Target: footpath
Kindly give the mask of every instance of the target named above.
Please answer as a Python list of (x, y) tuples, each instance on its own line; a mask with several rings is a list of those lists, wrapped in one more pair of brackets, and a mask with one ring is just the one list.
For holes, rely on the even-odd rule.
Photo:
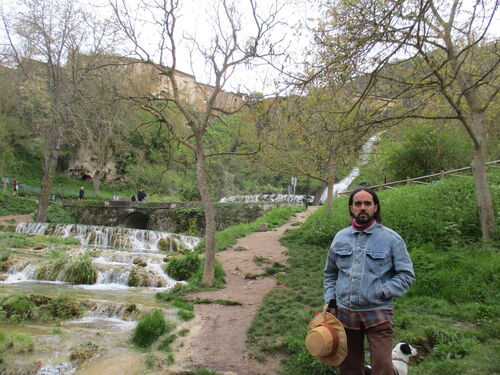
[(318, 207), (309, 207), (307, 210), (298, 214), (281, 227), (265, 232), (255, 232), (246, 237), (239, 239), (237, 243), (228, 249), (217, 254), (217, 258), (221, 263), (226, 273), (226, 288), (218, 290), (198, 293), (189, 295), (190, 299), (198, 298), (215, 300), (219, 299), (239, 302), (241, 305), (228, 306), (217, 304), (195, 304), (196, 317), (189, 328), (190, 332), (186, 339), (186, 343), (181, 351), (175, 354), (175, 364), (169, 374), (178, 374), (198, 368), (206, 368), (228, 375), (251, 375), (264, 374), (269, 375), (278, 374), (281, 358), (277, 356), (268, 359), (264, 364), (250, 357), (245, 349), (247, 332), (257, 311), (261, 305), (264, 297), (277, 285), (275, 276), (260, 277), (254, 280), (244, 278), (248, 274), (261, 274), (269, 264), (256, 265), (254, 257), (268, 258), (271, 263), (285, 264), (287, 260), (287, 249), (278, 241), (287, 229), (296, 228), (297, 223), (303, 222)]

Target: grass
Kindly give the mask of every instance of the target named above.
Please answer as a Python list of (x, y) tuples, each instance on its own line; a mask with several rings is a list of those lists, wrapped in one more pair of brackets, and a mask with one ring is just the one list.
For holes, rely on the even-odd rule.
[(27, 335), (21, 334), (12, 334), (0, 331), (0, 356), (2, 356), (6, 353), (20, 353), (29, 352), (33, 350), (35, 344), (33, 339)]
[[(427, 186), (410, 186), (380, 193), (384, 223), (405, 237), (418, 279), (408, 293), (395, 301), (395, 340), (407, 340), (421, 353), (411, 366), (411, 375), (447, 375), (457, 374), (478, 375), (500, 373), (498, 354), (500, 347), (500, 254), (497, 241), (491, 246), (483, 245), (471, 181), (467, 179), (450, 180)], [(286, 270), (278, 274), (279, 287), (267, 294), (248, 332), (247, 348), (253, 357), (264, 361), (268, 355), (283, 353), (284, 363), (280, 373), (290, 375), (337, 374), (337, 368), (323, 365), (307, 352), (304, 343), (309, 321), (323, 306), (323, 269), (329, 245), (335, 233), (349, 222), (346, 198), (334, 199), (333, 214), (329, 215), (325, 208), (318, 209), (299, 229), (288, 231), (282, 242), (288, 249), (288, 264)], [(493, 197), (500, 195), (500, 172), (489, 175)], [(500, 208), (497, 199), (496, 212)]]
[(70, 238), (62, 238), (53, 236), (43, 235), (29, 235), (16, 233), (6, 232), (0, 232), (0, 248), (24, 248), (22, 249), (30, 248), (36, 245), (40, 244), (57, 246), (76, 245), (80, 245), (80, 241), (78, 239)]
[(162, 311), (158, 309), (154, 309), (143, 317), (139, 321), (134, 329), (131, 340), (132, 343), (136, 346), (143, 349), (149, 348), (155, 341), (167, 331), (168, 326)]

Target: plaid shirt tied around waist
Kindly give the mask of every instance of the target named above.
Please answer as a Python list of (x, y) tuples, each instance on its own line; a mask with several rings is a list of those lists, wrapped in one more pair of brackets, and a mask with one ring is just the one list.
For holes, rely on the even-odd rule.
[(337, 307), (337, 311), (336, 316), (339, 321), (343, 324), (345, 328), (355, 330), (361, 330), (361, 323), (363, 323), (364, 327), (367, 328), (373, 327), (383, 323), (388, 322), (394, 325), (393, 320), (393, 309), (379, 309), (364, 311), (353, 311)]

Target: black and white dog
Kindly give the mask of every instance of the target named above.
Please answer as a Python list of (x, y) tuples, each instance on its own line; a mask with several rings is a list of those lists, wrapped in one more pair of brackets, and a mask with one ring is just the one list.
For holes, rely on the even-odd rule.
[[(413, 348), (412, 346), (405, 342), (400, 342), (393, 348), (392, 353), (392, 360), (394, 367), (395, 371), (395, 375), (408, 375), (408, 363), (411, 357), (417, 355), (417, 349)], [(366, 365), (365, 370), (365, 375), (371, 375), (371, 367)]]

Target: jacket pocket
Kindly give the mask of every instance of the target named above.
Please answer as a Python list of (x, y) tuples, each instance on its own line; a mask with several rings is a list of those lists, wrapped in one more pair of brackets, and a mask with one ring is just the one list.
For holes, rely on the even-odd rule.
[(367, 249), (366, 254), (366, 259), (369, 270), (376, 275), (381, 276), (387, 271), (387, 267), (390, 262), (390, 256), (389, 252), (386, 252), (382, 250), (376, 249)]
[(336, 264), (338, 268), (342, 270), (346, 270), (350, 269), (352, 265), (353, 253), (352, 249), (348, 248), (334, 248), (334, 252), (336, 257)]

